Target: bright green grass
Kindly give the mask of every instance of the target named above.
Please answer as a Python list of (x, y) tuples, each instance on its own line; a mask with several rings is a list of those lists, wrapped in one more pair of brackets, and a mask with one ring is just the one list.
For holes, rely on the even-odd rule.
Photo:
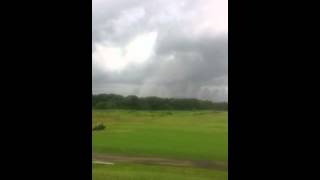
[(99, 123), (104, 123), (107, 127), (105, 131), (97, 131), (93, 132), (93, 153), (100, 153), (130, 155), (152, 156), (182, 159), (219, 161), (227, 162), (228, 139), (227, 134), (227, 112), (199, 111), (135, 111), (106, 110), (102, 111), (93, 110), (93, 124)]
[(155, 166), (151, 166), (132, 164), (126, 164), (104, 165), (99, 165), (93, 164), (93, 180), (227, 180), (227, 171), (216, 171), (203, 169), (193, 168), (177, 167)]

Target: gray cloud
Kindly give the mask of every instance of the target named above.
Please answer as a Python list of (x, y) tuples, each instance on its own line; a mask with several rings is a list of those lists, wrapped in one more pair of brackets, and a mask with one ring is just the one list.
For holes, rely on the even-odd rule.
[[(149, 32), (157, 32), (157, 37), (153, 54), (143, 63), (136, 63), (130, 62), (125, 67), (117, 71), (111, 71), (96, 63), (93, 63), (92, 88), (93, 93), (114, 93), (126, 95), (133, 94), (140, 96), (185, 97), (208, 99), (214, 101), (227, 101), (228, 95), (228, 47), (227, 22), (221, 24), (218, 17), (207, 17), (211, 12), (206, 9), (208, 1), (203, 0), (197, 1), (183, 1), (175, 2), (163, 0), (161, 1), (139, 0), (125, 1), (93, 0), (93, 54), (96, 50), (96, 46), (106, 44), (110, 47), (116, 47), (123, 48), (134, 38), (141, 34)], [(213, 0), (218, 3), (225, 0)], [(93, 57), (93, 62), (98, 61)]]

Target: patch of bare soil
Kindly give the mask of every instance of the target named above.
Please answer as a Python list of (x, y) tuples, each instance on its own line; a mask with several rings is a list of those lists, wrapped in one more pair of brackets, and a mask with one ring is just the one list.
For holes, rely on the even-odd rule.
[(192, 167), (203, 168), (207, 169), (220, 170), (227, 171), (227, 163), (223, 162), (203, 161), (186, 160), (182, 160), (163, 158), (156, 157), (130, 156), (116, 155), (96, 154), (92, 154), (92, 160), (95, 161), (103, 162), (122, 163), (135, 163), (149, 165), (162, 165), (175, 166)]

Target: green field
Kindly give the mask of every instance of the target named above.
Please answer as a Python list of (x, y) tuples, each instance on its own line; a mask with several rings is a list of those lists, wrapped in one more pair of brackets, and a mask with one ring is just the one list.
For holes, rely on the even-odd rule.
[(112, 166), (100, 165), (93, 165), (93, 179), (96, 180), (155, 180), (227, 180), (227, 172), (194, 168), (175, 167), (157, 166), (135, 165), (131, 164), (125, 164), (123, 165), (116, 165)]
[[(203, 111), (148, 111), (102, 110), (93, 110), (93, 124), (102, 123), (106, 125), (106, 129), (102, 131), (93, 131), (93, 153), (101, 155), (105, 154), (110, 155), (141, 157), (153, 157), (166, 158), (178, 160), (203, 161), (207, 161), (217, 163), (227, 164), (228, 155), (227, 128), (227, 121), (228, 117), (227, 112)], [(136, 164), (117, 163), (114, 165), (93, 165), (93, 180), (112, 179), (129, 179), (133, 180), (137, 179), (162, 179), (166, 180), (175, 179), (204, 179), (227, 179), (227, 170), (208, 169), (195, 167), (180, 167)]]

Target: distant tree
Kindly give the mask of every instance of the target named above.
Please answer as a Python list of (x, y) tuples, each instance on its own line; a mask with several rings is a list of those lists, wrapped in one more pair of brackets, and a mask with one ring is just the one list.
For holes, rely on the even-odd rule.
[(140, 105), (141, 106), (139, 102), (139, 98), (138, 97), (134, 95), (129, 95), (131, 96), (128, 96), (124, 99), (125, 105), (128, 109), (140, 109)]
[(220, 102), (216, 103), (206, 100), (179, 98), (170, 98), (148, 97), (142, 97), (140, 98), (136, 96), (132, 95), (125, 97), (120, 95), (112, 94), (100, 94), (96, 95), (92, 95), (92, 109), (119, 109), (152, 110), (228, 110), (228, 102)]

